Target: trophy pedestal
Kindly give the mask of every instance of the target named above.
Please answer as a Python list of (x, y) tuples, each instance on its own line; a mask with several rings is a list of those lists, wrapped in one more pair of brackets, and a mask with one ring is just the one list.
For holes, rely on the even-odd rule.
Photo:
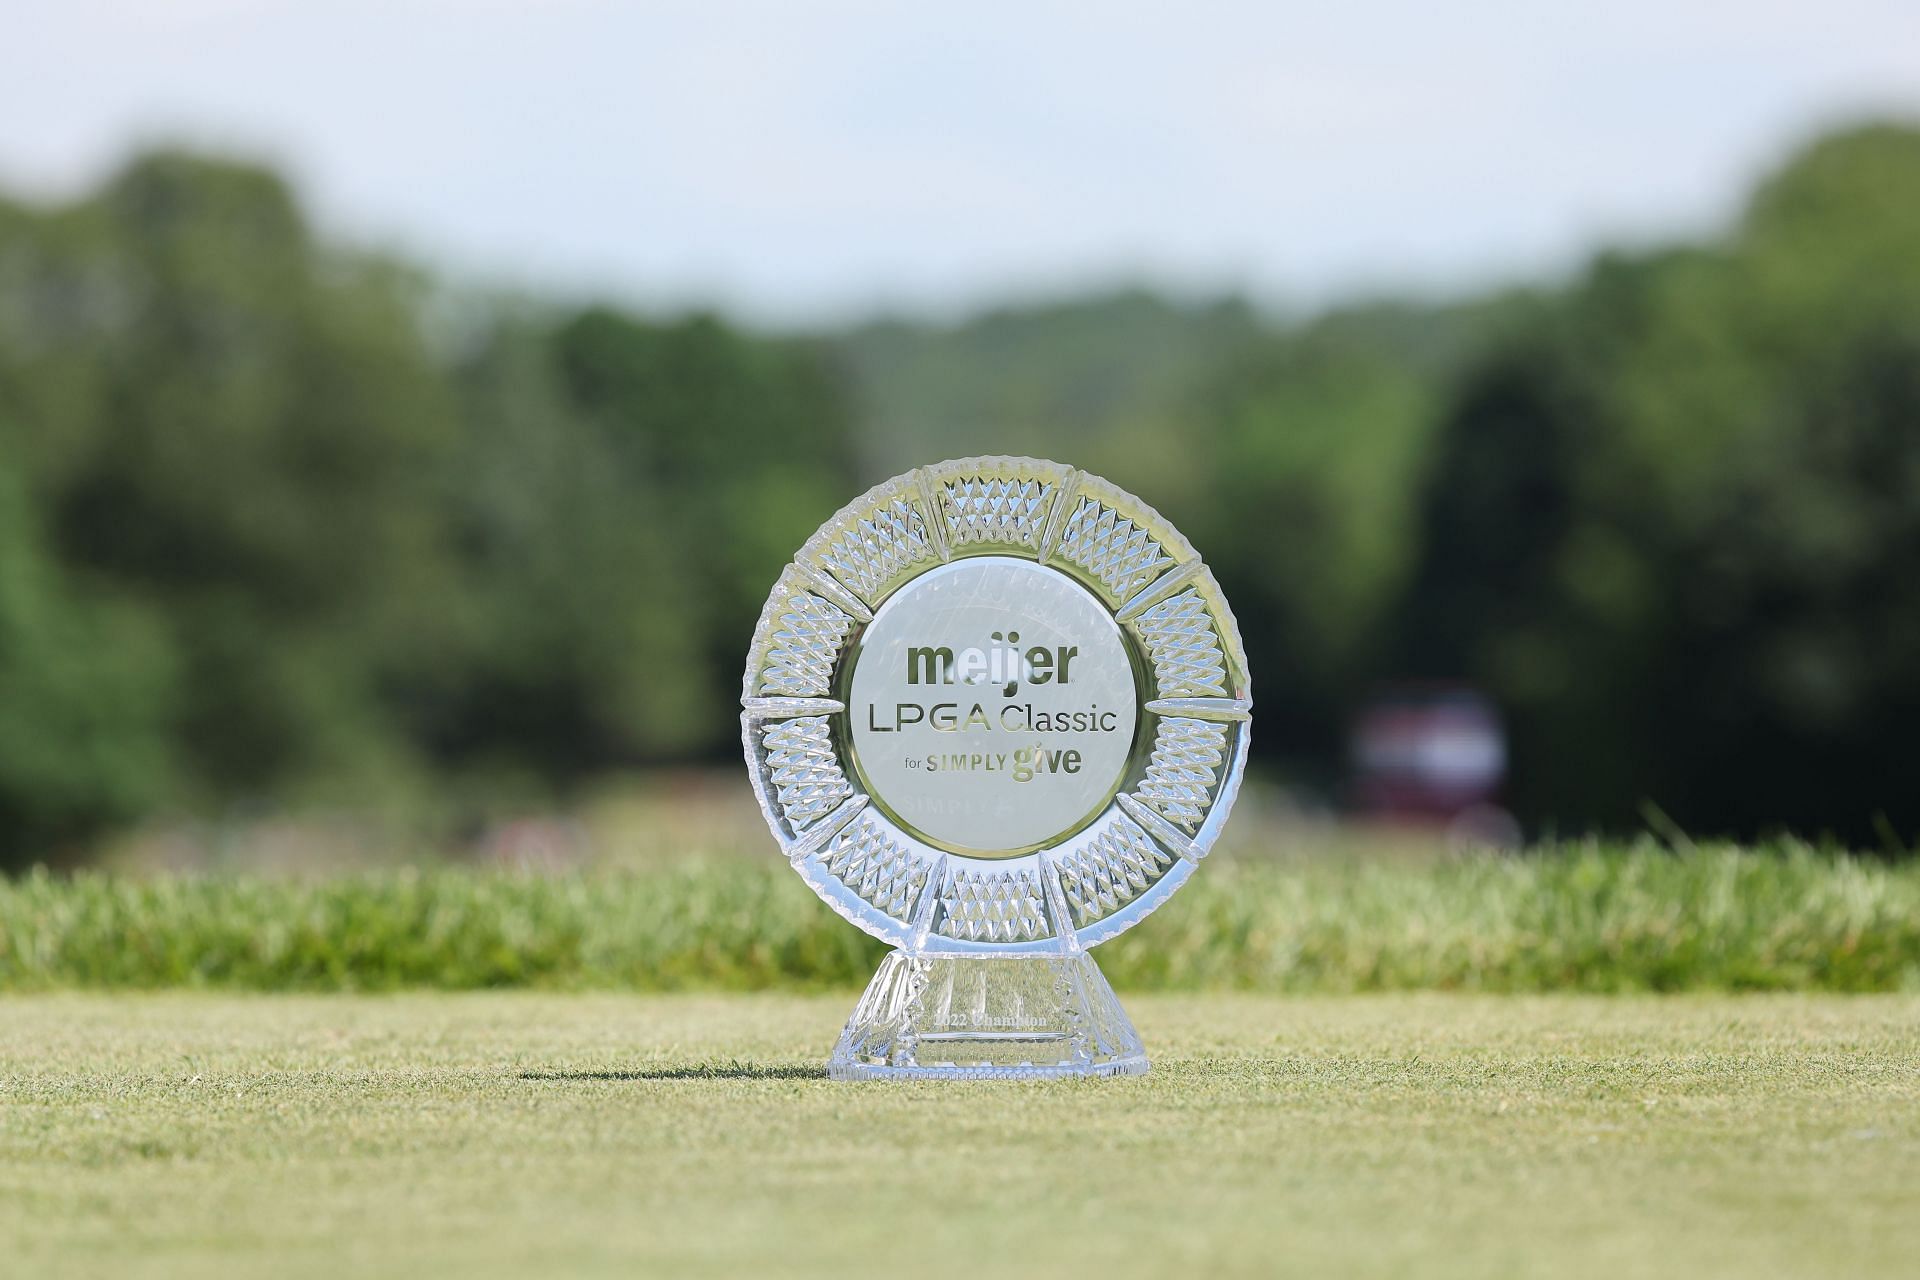
[(1240, 786), (1250, 742), (1251, 682), (1237, 625), (1218, 584), (1190, 543), (1146, 503), (1092, 474), (1041, 459), (982, 456), (916, 469), (875, 487), (825, 521), (775, 580), (754, 631), (741, 684), (742, 748), (760, 810), (787, 861), (833, 912), (893, 947), (855, 1009), (828, 1063), (832, 1079), (1042, 1079), (1144, 1074), (1149, 1065), (1138, 1034), (1087, 950), (1139, 923), (1185, 882), (1215, 842)]
[(829, 1061), (829, 1077), (838, 1080), (899, 1079), (1031, 1079), (1144, 1074), (1149, 1066), (1141, 1040), (1108, 983), (1089, 954), (938, 954), (895, 950), (886, 957), (850, 1018)]

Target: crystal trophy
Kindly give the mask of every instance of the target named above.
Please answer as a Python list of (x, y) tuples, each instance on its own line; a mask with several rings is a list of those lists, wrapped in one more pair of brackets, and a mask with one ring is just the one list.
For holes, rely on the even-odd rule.
[(1137, 1074), (1149, 1069), (1144, 1045), (1088, 950), (1139, 922), (1185, 882), (1219, 835), (1240, 784), (1249, 741), (1250, 683), (1237, 625), (1215, 581), (1189, 543), (1149, 506), (1098, 477), (1043, 460), (996, 457), (958, 460), (913, 471), (879, 485), (827, 520), (776, 581), (755, 632), (743, 682), (743, 749), (765, 819), (796, 870), (836, 913), (894, 946), (855, 1008), (828, 1063), (833, 1079), (1050, 1077)]

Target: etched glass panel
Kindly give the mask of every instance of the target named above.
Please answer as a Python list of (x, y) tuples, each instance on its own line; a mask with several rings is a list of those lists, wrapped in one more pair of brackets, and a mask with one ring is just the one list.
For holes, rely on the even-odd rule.
[(832, 910), (897, 947), (855, 1011), (830, 1066), (838, 1079), (1113, 1074), (1147, 1069), (1138, 1038), (1084, 949), (1136, 924), (1188, 878), (1216, 837), (1237, 790), (1247, 746), (1251, 687), (1231, 611), (1189, 545), (1154, 509), (1096, 477), (1030, 458), (971, 458), (912, 472), (878, 486), (825, 522), (775, 584), (756, 628), (743, 681), (743, 740), (756, 794), (784, 853)]

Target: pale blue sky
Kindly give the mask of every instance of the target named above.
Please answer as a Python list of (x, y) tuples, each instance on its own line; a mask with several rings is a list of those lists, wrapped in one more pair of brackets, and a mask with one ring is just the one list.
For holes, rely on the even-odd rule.
[(1126, 278), (1205, 290), (1237, 286), (1280, 304), (1307, 305), (1362, 288), (1446, 289), (1562, 269), (1599, 240), (1693, 233), (1726, 216), (1750, 180), (1818, 126), (1871, 113), (1920, 116), (1920, 3), (1910, 0), (1477, 4), (1015, 4), (716, 3), (639, 5), (493, 0), (5, 0), (0, 43), (0, 184), (53, 196), (83, 187), (144, 139), (184, 139), (263, 156), (286, 166), (329, 228), (496, 281), (610, 292), (647, 306), (713, 302), (772, 323), (846, 318), (882, 306), (932, 312)]

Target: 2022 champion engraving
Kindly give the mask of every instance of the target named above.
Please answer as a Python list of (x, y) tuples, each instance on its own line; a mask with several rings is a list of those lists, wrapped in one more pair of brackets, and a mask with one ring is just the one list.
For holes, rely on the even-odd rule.
[(799, 872), (838, 913), (896, 946), (850, 1020), (829, 1064), (836, 1078), (1110, 1074), (1147, 1069), (1139, 1039), (1085, 949), (1136, 923), (1183, 883), (1216, 838), (1238, 788), (1249, 733), (1250, 683), (1232, 614), (1192, 547), (1152, 509), (1102, 480), (1052, 462), (977, 457), (926, 468), (881, 484), (825, 523), (777, 581), (755, 634), (743, 687), (743, 740), (754, 783), (770, 825)]

